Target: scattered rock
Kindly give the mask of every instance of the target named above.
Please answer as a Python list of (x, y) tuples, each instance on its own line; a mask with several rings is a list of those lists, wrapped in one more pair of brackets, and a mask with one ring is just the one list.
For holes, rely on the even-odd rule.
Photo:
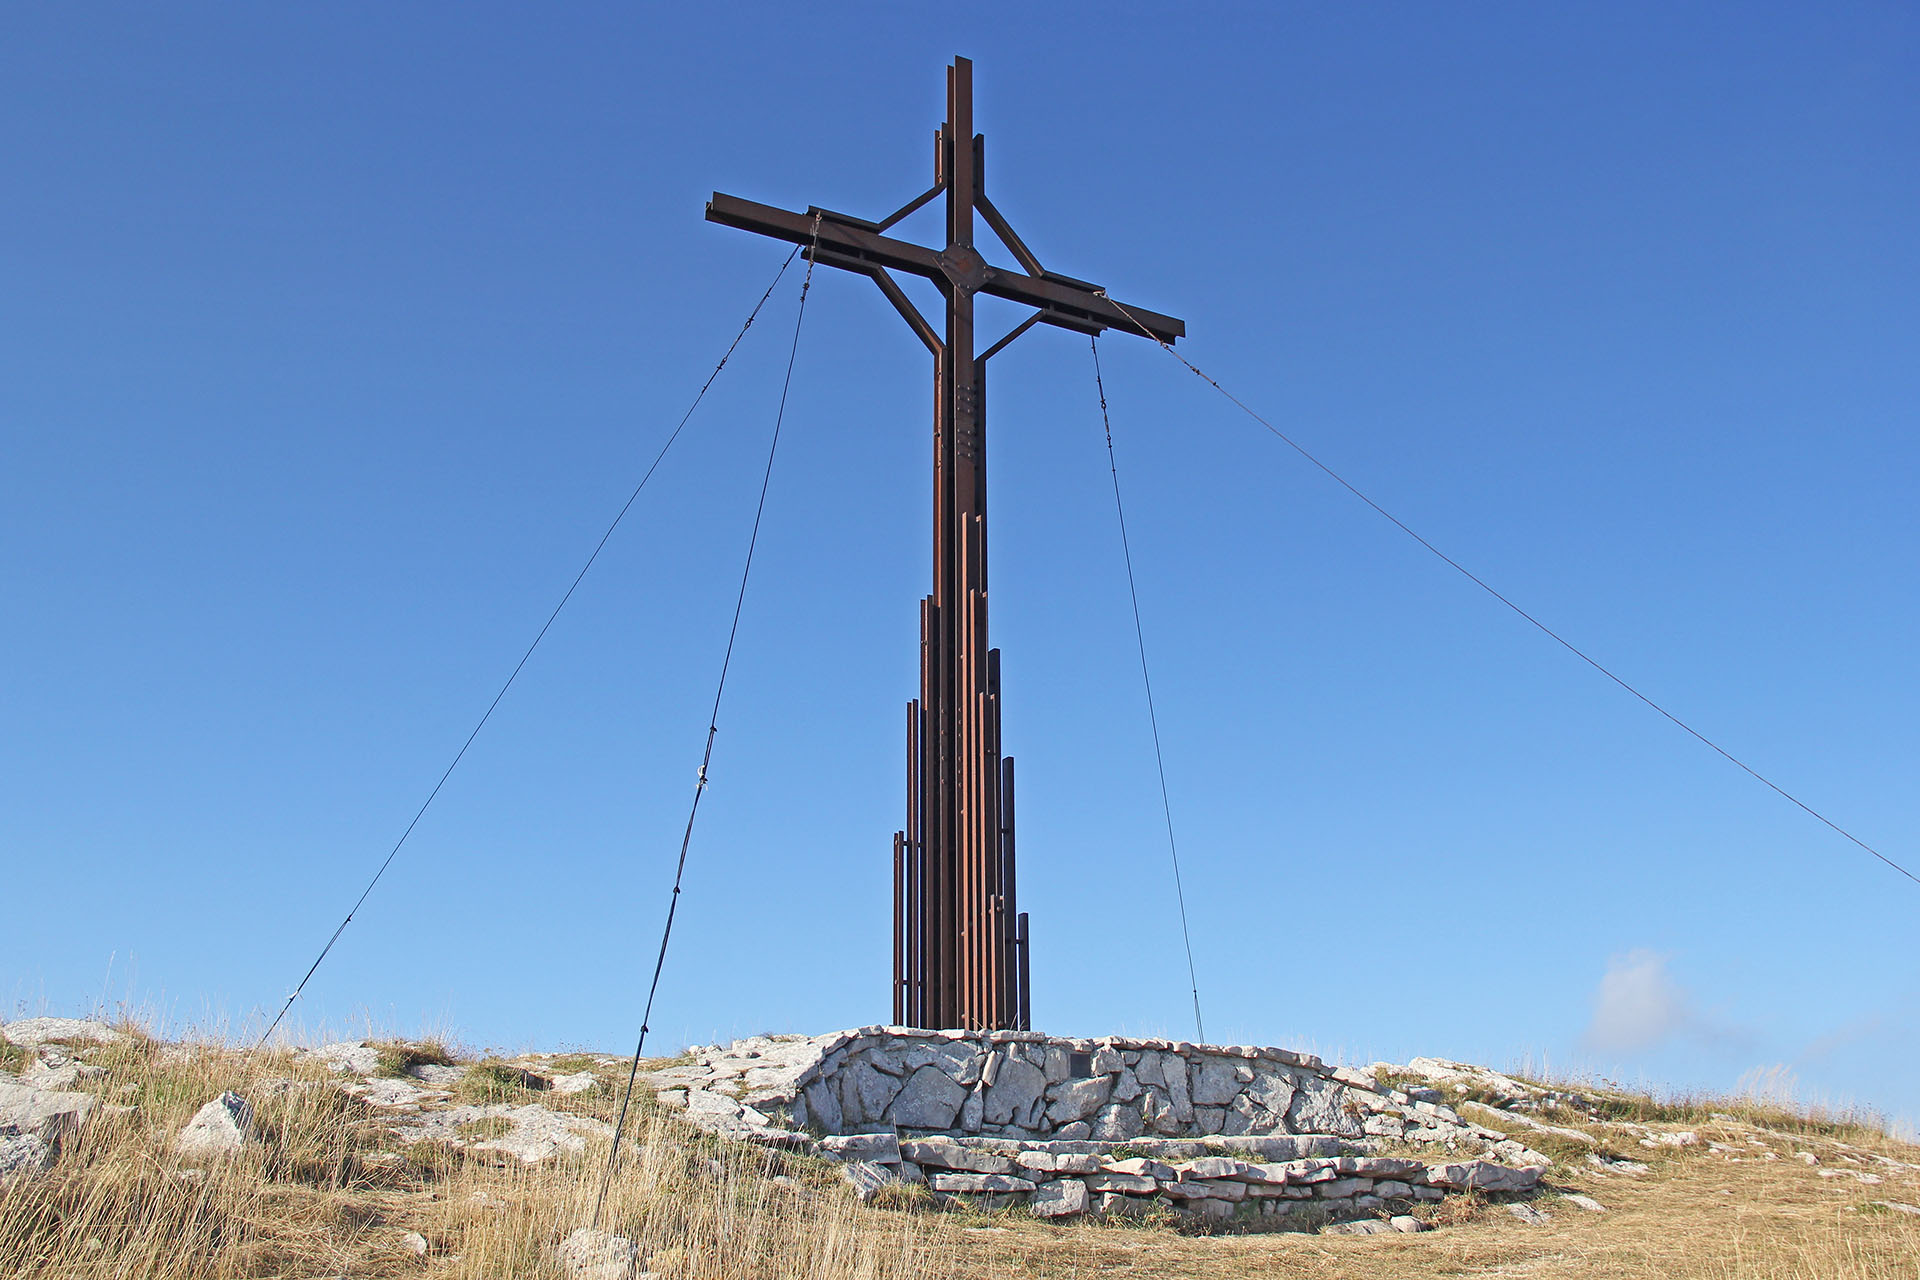
[(83, 1079), (96, 1079), (107, 1074), (104, 1068), (86, 1063), (55, 1047), (46, 1047), (39, 1051), (32, 1062), (19, 1075), (21, 1082), (35, 1088), (55, 1090), (64, 1090)]
[(420, 1064), (410, 1068), (408, 1075), (428, 1085), (437, 1087), (456, 1084), (467, 1074), (468, 1068), (462, 1065), (430, 1064)]
[(309, 1052), (335, 1072), (371, 1077), (379, 1068), (379, 1054), (377, 1049), (362, 1042), (340, 1042), (324, 1045)]
[(0, 1024), (0, 1034), (11, 1044), (27, 1047), (37, 1047), (52, 1041), (79, 1041), (95, 1043), (115, 1043), (126, 1039), (126, 1034), (98, 1020), (40, 1017)]
[(1402, 1214), (1391, 1217), (1388, 1221), (1388, 1225), (1396, 1231), (1404, 1233), (1417, 1233), (1430, 1229), (1430, 1225), (1424, 1221), (1411, 1215)]
[(1595, 1200), (1583, 1194), (1566, 1194), (1561, 1198), (1564, 1202), (1589, 1212), (1602, 1213), (1609, 1211), (1605, 1207)]
[(1699, 1141), (1697, 1133), (1690, 1131), (1656, 1132), (1640, 1140), (1640, 1145), (1650, 1148), (1667, 1147), (1683, 1148), (1696, 1145)]
[(179, 1154), (194, 1156), (224, 1155), (240, 1150), (251, 1133), (254, 1110), (251, 1104), (230, 1089), (203, 1106), (175, 1137), (174, 1148)]
[(1394, 1233), (1397, 1229), (1386, 1222), (1376, 1219), (1364, 1219), (1332, 1225), (1322, 1228), (1321, 1235), (1372, 1235)]
[(401, 1246), (410, 1253), (418, 1257), (425, 1258), (429, 1251), (429, 1244), (426, 1238), (418, 1232), (408, 1231), (401, 1236)]
[(9, 1128), (0, 1131), (0, 1184), (16, 1176), (27, 1176), (41, 1171), (52, 1162), (53, 1148), (38, 1135)]
[[(482, 1106), (462, 1106), (418, 1112), (393, 1127), (395, 1133), (409, 1140), (436, 1139), (479, 1153), (490, 1153), (534, 1165), (562, 1154), (584, 1152), (588, 1137), (611, 1137), (611, 1125), (592, 1117), (554, 1112), (539, 1104), (521, 1105), (493, 1104)], [(500, 1136), (484, 1136), (471, 1129), (463, 1132), (461, 1127), (491, 1120), (505, 1120), (511, 1129)]]
[(0, 1077), (0, 1128), (38, 1135), (49, 1143), (58, 1143), (60, 1139), (83, 1123), (96, 1103), (94, 1096), (85, 1093), (41, 1089)]
[(551, 1081), (551, 1091), (557, 1095), (568, 1096), (591, 1090), (598, 1084), (598, 1077), (591, 1070), (571, 1074), (554, 1076)]
[(563, 1272), (574, 1280), (636, 1280), (639, 1270), (639, 1249), (635, 1241), (628, 1237), (592, 1228), (579, 1228), (568, 1235), (556, 1249), (556, 1256)]
[(1543, 1225), (1550, 1220), (1549, 1215), (1529, 1203), (1519, 1202), (1507, 1205), (1507, 1210), (1515, 1218), (1528, 1225)]
[(1877, 1207), (1894, 1212), (1911, 1215), (1920, 1216), (1920, 1206), (1900, 1202), (1888, 1201), (1878, 1201), (1872, 1203)]
[(340, 1086), (347, 1092), (361, 1098), (372, 1106), (388, 1109), (418, 1109), (425, 1101), (443, 1099), (450, 1096), (446, 1091), (424, 1088), (405, 1079), (385, 1077), (374, 1077), (363, 1081), (348, 1083)]

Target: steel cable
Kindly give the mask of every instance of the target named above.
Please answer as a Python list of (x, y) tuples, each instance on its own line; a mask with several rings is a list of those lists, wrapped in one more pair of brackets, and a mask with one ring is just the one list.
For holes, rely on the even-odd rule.
[(1179, 916), (1189, 973), (1196, 1028), (1196, 1043), (1205, 1043), (1202, 1015), (1169, 794), (1135, 579), (1106, 396), (1100, 366), (1096, 336), (1090, 336), (1097, 390), (1107, 450), (1131, 605), (1168, 838)]
[[(614, 1128), (607, 1161), (595, 1203), (591, 1226), (598, 1229), (618, 1156), (629, 1107), (674, 924), (698, 808), (707, 785), (722, 698), (735, 647), (745, 597), (783, 423), (816, 254), (810, 248), (806, 273), (801, 288), (789, 357), (731, 623), (712, 706), (704, 750), (678, 856), (674, 880), (638, 1038)], [(817, 247), (820, 216), (816, 213), (813, 230), (814, 243)]]
[(1127, 308), (1108, 297), (1108, 301), (1132, 322), (1135, 327), (1256, 422), (1419, 545), (1614, 684), (1782, 798), (1901, 875), (1920, 885), (1920, 877), (1763, 775), (1538, 619), (1429, 541), (1220, 384), (1167, 343), (1148, 330)]
[(660, 465), (785, 274), (799, 250), (798, 246), (790, 253), (682, 417), (594, 547), (592, 551), (487, 708), (335, 931), (249, 1053), (258, 1051), (276, 1029), (382, 877), (517, 678)]

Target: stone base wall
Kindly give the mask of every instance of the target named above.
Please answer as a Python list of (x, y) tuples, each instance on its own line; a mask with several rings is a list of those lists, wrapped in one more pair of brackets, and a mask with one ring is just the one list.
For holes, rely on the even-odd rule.
[(1426, 1224), (1411, 1211), (1462, 1189), (1527, 1194), (1537, 1189), (1541, 1172), (1533, 1167), (1511, 1168), (1484, 1160), (1439, 1164), (1409, 1158), (1331, 1154), (1343, 1144), (1331, 1136), (1238, 1139), (1224, 1156), (1218, 1143), (1153, 1139), (1120, 1147), (1092, 1141), (1019, 1141), (1004, 1139), (900, 1138), (888, 1133), (821, 1138), (822, 1152), (846, 1162), (846, 1176), (863, 1198), (871, 1198), (890, 1182), (925, 1183), (937, 1198), (993, 1207), (1026, 1205), (1036, 1217), (1141, 1216), (1161, 1205), (1172, 1212), (1211, 1221), (1236, 1221), (1267, 1228), (1314, 1228), (1357, 1218), (1382, 1222), (1383, 1229), (1418, 1231)]
[[(891, 1182), (924, 1183), (936, 1195), (996, 1205), (1025, 1204), (1042, 1217), (1141, 1212), (1156, 1202), (1188, 1215), (1286, 1226), (1315, 1225), (1353, 1215), (1402, 1230), (1420, 1229), (1408, 1210), (1461, 1189), (1530, 1194), (1549, 1159), (1500, 1133), (1465, 1120), (1425, 1089), (1409, 1093), (1381, 1084), (1370, 1071), (1328, 1066), (1315, 1056), (1276, 1048), (1220, 1047), (1157, 1039), (1066, 1039), (1026, 1032), (963, 1033), (874, 1026), (820, 1037), (766, 1036), (690, 1052), (691, 1061), (648, 1076), (661, 1101), (682, 1108), (695, 1124), (733, 1137), (813, 1151), (845, 1163), (849, 1179), (865, 1197)], [(1406, 1143), (1433, 1151), (1433, 1159), (1405, 1157)]]
[(725, 1128), (833, 1135), (887, 1130), (908, 1136), (1001, 1137), (1019, 1140), (1129, 1142), (1141, 1138), (1310, 1134), (1494, 1147), (1488, 1154), (1525, 1160), (1533, 1152), (1465, 1119), (1439, 1102), (1380, 1086), (1369, 1071), (1328, 1066), (1315, 1056), (1278, 1048), (1198, 1045), (1160, 1039), (1065, 1039), (1034, 1032), (964, 1033), (873, 1027), (818, 1037), (756, 1037), (730, 1046), (693, 1050), (694, 1062), (654, 1073), (649, 1079), (662, 1096)]

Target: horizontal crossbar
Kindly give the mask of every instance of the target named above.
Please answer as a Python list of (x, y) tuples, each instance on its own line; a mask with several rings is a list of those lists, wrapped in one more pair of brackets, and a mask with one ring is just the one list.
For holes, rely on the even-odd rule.
[[(869, 274), (875, 269), (899, 270), (943, 283), (949, 278), (941, 252), (889, 237), (822, 211), (793, 212), (715, 192), (706, 209), (706, 220), (802, 245), (815, 243), (817, 213), (821, 213), (817, 233), (823, 263)], [(1036, 277), (987, 266), (982, 270), (976, 291), (1040, 309), (1040, 322), (1089, 334), (1110, 328), (1130, 333), (1142, 332), (1169, 345), (1185, 334), (1184, 321), (1141, 308), (1116, 306), (1098, 288), (1051, 275)]]

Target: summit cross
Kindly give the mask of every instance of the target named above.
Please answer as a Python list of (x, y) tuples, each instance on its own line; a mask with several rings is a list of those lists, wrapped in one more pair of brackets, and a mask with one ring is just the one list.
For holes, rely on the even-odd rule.
[[(878, 223), (815, 207), (801, 214), (717, 193), (706, 207), (707, 220), (806, 246), (810, 260), (870, 277), (927, 347), (935, 361), (932, 592), (921, 601), (920, 692), (907, 708), (907, 823), (894, 839), (894, 1021), (896, 1025), (973, 1030), (1031, 1029), (1027, 915), (1016, 908), (1013, 758), (1003, 755), (1000, 728), (1000, 653), (988, 645), (984, 388), (987, 361), (1037, 323), (1093, 335), (1114, 327), (1170, 344), (1185, 334), (1183, 322), (1142, 308), (1115, 304), (1098, 285), (1046, 271), (985, 194), (983, 138), (973, 132), (971, 61), (957, 56), (947, 73), (947, 119), (936, 135), (934, 186)], [(976, 356), (974, 310), (977, 293), (1031, 306), (1033, 313)], [(887, 236), (887, 230), (944, 192), (948, 244), (936, 250)], [(947, 302), (943, 331), (911, 303), (891, 274), (897, 270), (933, 281)], [(1023, 271), (992, 267), (974, 245), (976, 211)]]

